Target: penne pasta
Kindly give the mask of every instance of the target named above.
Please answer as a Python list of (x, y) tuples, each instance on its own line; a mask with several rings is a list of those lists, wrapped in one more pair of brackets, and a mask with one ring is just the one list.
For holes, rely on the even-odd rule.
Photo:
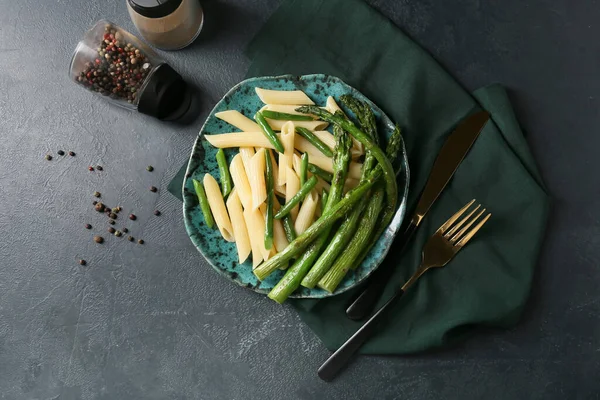
[(260, 131), (260, 128), (258, 124), (238, 111), (236, 110), (229, 110), (216, 113), (214, 116), (238, 128), (243, 131)]
[(344, 184), (344, 193), (347, 193), (348, 191), (357, 187), (359, 183), (359, 180), (357, 179), (351, 178), (347, 178)]
[(249, 235), (243, 214), (242, 204), (238, 195), (236, 187), (234, 188), (228, 198), (226, 204), (229, 214), (231, 222), (240, 265), (246, 260), (250, 254), (251, 250)]
[(284, 228), (281, 220), (274, 220), (274, 228), (273, 235), (274, 233), (273, 239), (275, 248), (277, 252), (280, 252), (286, 248), (289, 244), (288, 240), (287, 240)]
[(240, 156), (241, 154), (243, 164), (247, 174), (250, 168), (250, 162), (251, 158), (255, 155), (255, 151), (253, 147), (253, 146), (249, 147), (240, 147), (239, 152)]
[(263, 111), (265, 110), (283, 113), (297, 115), (309, 115), (313, 117), (314, 119), (318, 118), (314, 115), (310, 114), (304, 114), (297, 111), (295, 110), (300, 106), (296, 105), (288, 105), (272, 104), (268, 104), (264, 106), (258, 111)]
[(300, 176), (301, 172), (301, 158), (298, 154), (294, 153), (292, 159), (293, 168), (297, 175)]
[[(332, 149), (336, 148), (335, 147), (335, 139), (334, 135), (327, 131), (315, 131), (314, 134), (324, 143)], [(357, 159), (364, 154), (364, 151), (354, 146), (351, 149), (351, 155), (352, 159)], [(320, 155), (324, 155), (321, 152)], [(317, 149), (314, 146), (313, 148)]]
[(273, 167), (272, 172), (273, 170), (274, 189), (276, 194), (281, 194), (279, 195), (285, 196), (285, 182), (282, 186), (278, 184), (279, 172), (278, 163), (277, 163), (274, 155), (272, 150), (271, 149), (267, 149), (268, 152), (271, 159), (271, 162)]
[(250, 159), (250, 169), (248, 175), (248, 177), (252, 193), (252, 209), (258, 209), (265, 200), (267, 196), (265, 178), (265, 154), (264, 156), (265, 149), (261, 149)]
[(343, 112), (335, 100), (332, 96), (328, 96), (326, 103), (325, 109), (331, 113), (334, 114), (338, 111)]
[(314, 189), (321, 195), (322, 195), (323, 190), (327, 191), (329, 193), (331, 189), (331, 185), (323, 179), (320, 177), (318, 177), (317, 183)]
[(244, 218), (247, 226), (251, 247), (252, 253), (253, 269), (263, 261), (264, 255), (268, 253), (264, 246), (265, 221), (261, 212), (258, 208), (254, 210), (249, 208), (243, 211)]
[[(286, 172), (286, 203), (299, 191), (300, 187), (300, 183), (298, 175), (289, 167)], [(297, 218), (298, 212), (299, 206), (295, 206), (290, 213), (293, 221)]]
[(233, 159), (230, 165), (230, 173), (234, 184), (234, 188), (237, 192), (239, 198), (245, 209), (251, 208), (252, 204), (252, 193), (251, 189), (243, 162), (241, 154), (237, 154)]
[(205, 139), (213, 146), (217, 148), (237, 148), (237, 147), (249, 149), (248, 152), (251, 150), (250, 158), (254, 153), (253, 147), (264, 148), (274, 148), (272, 144), (262, 132), (258, 131), (254, 131), (252, 132), (245, 132), (229, 133), (208, 135), (204, 135)]
[(314, 216), (318, 202), (319, 197), (317, 193), (313, 190), (306, 196), (298, 213), (294, 226), (297, 234), (300, 235), (312, 224), (314, 220)]
[(256, 93), (262, 102), (266, 104), (271, 104), (298, 105), (313, 105), (315, 104), (303, 91), (299, 90), (286, 91), (280, 90), (271, 90), (259, 88), (255, 88)]
[[(315, 165), (329, 172), (333, 172), (333, 161), (332, 159), (322, 155), (318, 156), (315, 155), (310, 158), (310, 163)], [(349, 168), (348, 177), (356, 179), (360, 179), (361, 173), (362, 164), (355, 162), (351, 162)]]
[[(323, 130), (330, 124), (324, 121), (317, 120), (315, 121), (293, 121), (296, 127), (302, 127), (306, 128), (310, 130)], [(281, 131), (284, 124), (291, 121), (277, 120), (266, 118), (266, 120), (271, 127), (275, 131)]]
[(286, 182), (286, 172), (288, 168), (292, 167), (292, 157), (294, 153), (295, 138), (295, 134), (294, 123), (290, 121), (283, 125), (280, 137), (283, 146), (285, 151), (283, 154), (279, 153), (279, 161), (278, 184), (283, 186)]
[(218, 182), (208, 173), (204, 175), (203, 183), (204, 187), (211, 211), (221, 234), (226, 241), (233, 242), (234, 240), (233, 230), (229, 216), (227, 212), (221, 191)]

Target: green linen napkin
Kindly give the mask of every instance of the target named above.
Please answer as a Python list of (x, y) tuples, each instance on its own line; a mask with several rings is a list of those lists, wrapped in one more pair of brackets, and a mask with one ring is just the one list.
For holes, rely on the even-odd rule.
[[(400, 256), (393, 245), (389, 255), (397, 267), (381, 299), (381, 304), (413, 273), (420, 261), (422, 247), (431, 234), (448, 218), (474, 197), (492, 213), (492, 218), (469, 245), (445, 268), (429, 272), (398, 302), (382, 324), (378, 333), (361, 350), (368, 354), (405, 354), (443, 346), (455, 341), (479, 326), (507, 327), (516, 323), (527, 300), (549, 209), (549, 201), (538, 171), (504, 89), (496, 84), (469, 94), (438, 65), (435, 60), (385, 18), (360, 0), (287, 0), (281, 5), (248, 47), (248, 54), (253, 61), (247, 76), (323, 73), (337, 76), (364, 93), (402, 127), (408, 153), (411, 176), (408, 211), (413, 209), (424, 186), (434, 160), (446, 137), (464, 117), (481, 108), (488, 110), (492, 118), (417, 232), (406, 252)], [(348, 320), (344, 313), (348, 301), (357, 292), (351, 291), (325, 300), (289, 300), (299, 314), (329, 349), (334, 350), (359, 328), (361, 323)], [(180, 171), (168, 190), (180, 197), (184, 171)]]

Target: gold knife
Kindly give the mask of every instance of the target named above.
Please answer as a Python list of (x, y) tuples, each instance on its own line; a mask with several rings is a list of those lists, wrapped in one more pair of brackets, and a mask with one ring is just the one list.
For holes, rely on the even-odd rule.
[(408, 242), (433, 204), (437, 199), (470, 149), (491, 116), (484, 110), (471, 115), (461, 122), (449, 136), (439, 153), (434, 163), (427, 182), (411, 219), (408, 225), (400, 237), (395, 240), (395, 247), (400, 249), (389, 255), (367, 281), (363, 290), (347, 308), (346, 313), (347, 317), (354, 320), (360, 320), (370, 315), (393, 271), (394, 262), (389, 262), (392, 254), (395, 261), (404, 251)]

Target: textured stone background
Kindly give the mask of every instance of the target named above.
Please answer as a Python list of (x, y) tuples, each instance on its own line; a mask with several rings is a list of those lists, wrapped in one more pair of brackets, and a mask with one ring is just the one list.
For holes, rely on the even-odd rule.
[[(186, 237), (179, 202), (166, 192), (166, 185), (185, 160), (204, 117), (227, 89), (242, 79), (249, 63), (241, 51), (277, 5), (277, 0), (204, 1), (207, 23), (199, 40), (189, 49), (162, 55), (190, 81), (202, 88), (202, 112), (195, 123), (185, 127), (163, 123), (110, 106), (70, 83), (66, 73), (72, 50), (86, 29), (98, 19), (107, 18), (134, 32), (123, 1), (89, 0), (0, 0), (0, 333), (0, 399), (328, 399), (468, 399), (587, 399), (599, 397), (600, 348), (599, 243), (600, 170), (598, 125), (600, 88), (600, 4), (596, 1), (541, 0), (369, 1), (431, 52), (469, 89), (495, 81), (506, 84), (555, 202), (530, 304), (521, 324), (511, 331), (485, 331), (457, 348), (433, 354), (405, 357), (363, 357), (331, 385), (317, 379), (316, 369), (329, 353), (291, 310), (226, 281), (212, 271)], [(91, 222), (99, 232), (107, 229), (103, 218), (90, 210), (94, 190), (99, 190), (108, 204), (120, 204), (138, 214), (138, 222), (127, 221), (134, 235), (146, 239), (144, 247), (109, 236), (105, 245), (94, 244), (82, 224)], [(44, 161), (43, 155), (60, 149), (77, 151), (77, 157)], [(104, 173), (88, 173), (89, 164), (103, 164)], [(158, 196), (147, 191), (150, 184), (161, 187)], [(151, 214), (156, 207), (164, 212), (159, 219)], [(81, 257), (89, 261), (85, 268), (76, 263)], [(144, 171), (147, 164), (155, 165), (154, 173)]]

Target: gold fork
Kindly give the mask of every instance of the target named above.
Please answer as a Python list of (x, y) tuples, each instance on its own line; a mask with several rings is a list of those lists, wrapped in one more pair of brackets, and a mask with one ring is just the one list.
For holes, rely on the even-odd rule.
[(435, 267), (444, 267), (473, 237), (491, 217), (491, 212), (484, 216), (485, 208), (480, 210), (482, 205), (478, 205), (459, 221), (458, 221), (476, 201), (472, 200), (443, 224), (426, 243), (423, 249), (421, 265), (405, 284), (351, 337), (332, 355), (323, 364), (318, 371), (319, 377), (326, 381), (332, 380), (342, 368), (346, 366), (355, 352), (371, 337), (384, 312), (411, 286), (428, 270)]

